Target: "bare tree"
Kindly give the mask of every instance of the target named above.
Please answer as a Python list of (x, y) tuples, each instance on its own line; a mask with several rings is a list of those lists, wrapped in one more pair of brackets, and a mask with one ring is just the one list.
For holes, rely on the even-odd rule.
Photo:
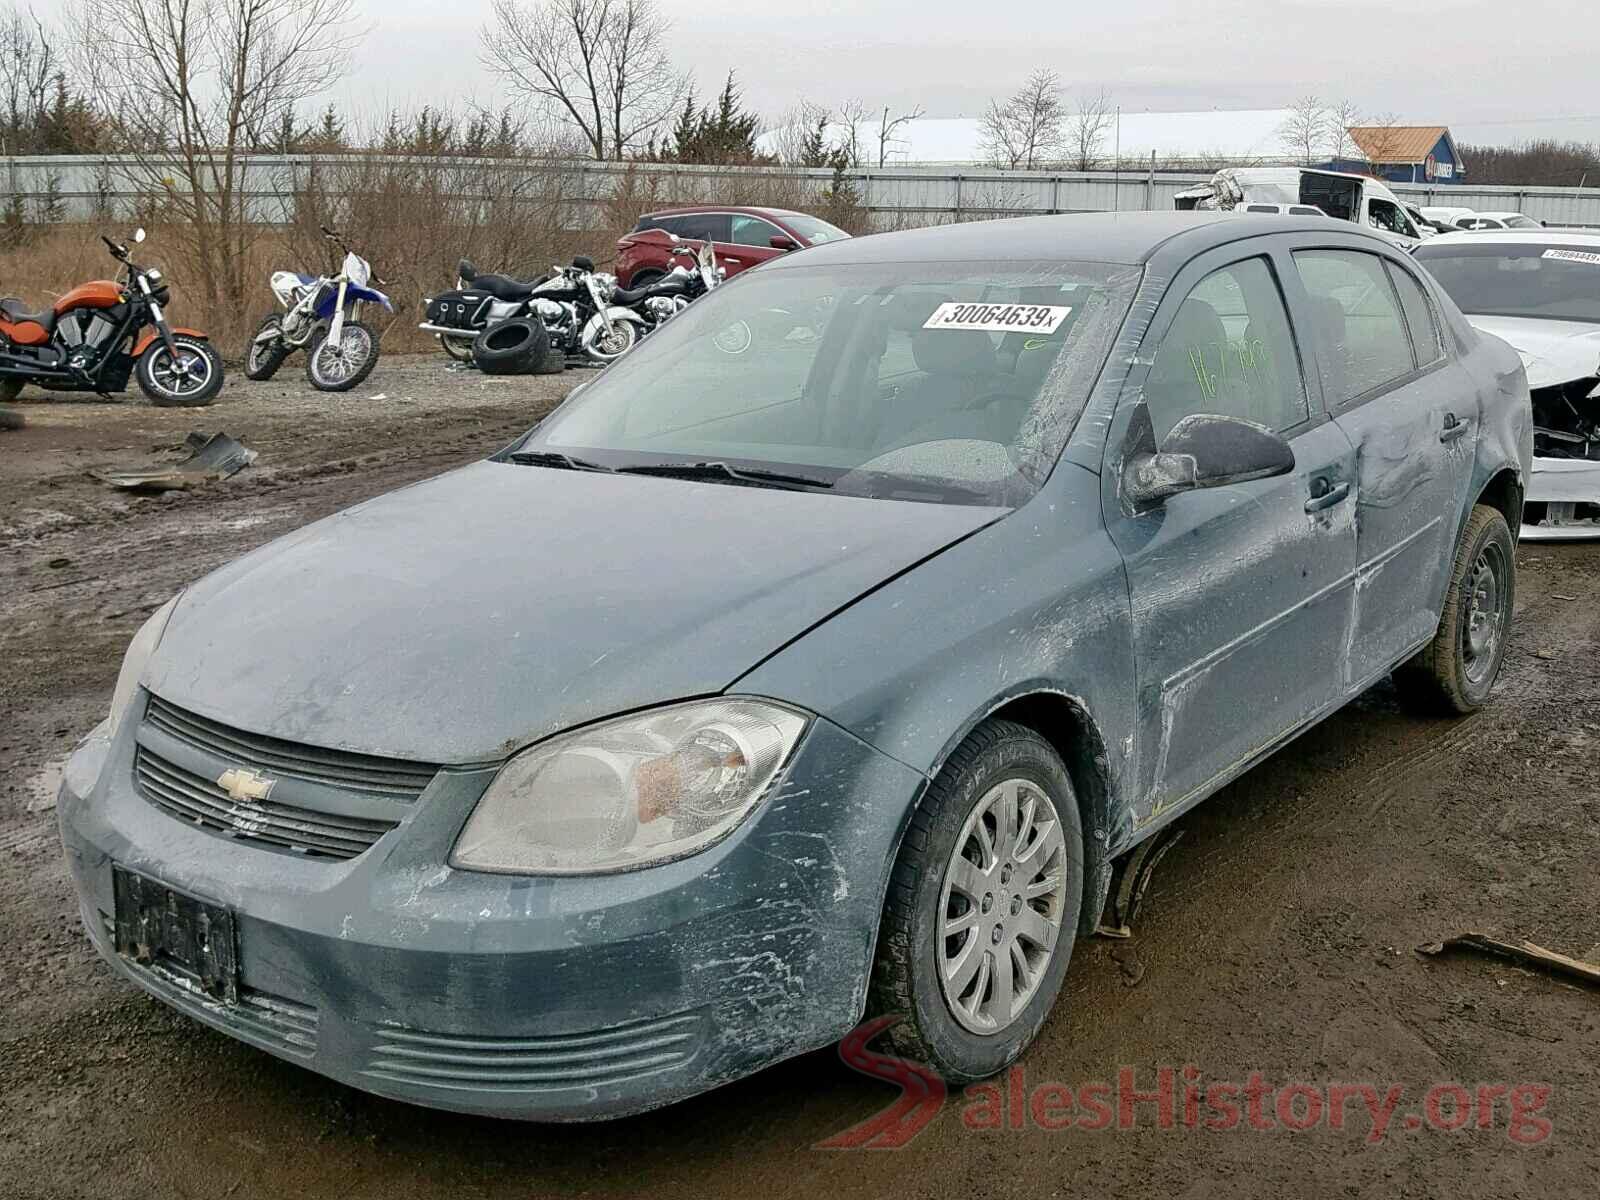
[(832, 113), (825, 105), (803, 98), (779, 115), (766, 135), (764, 144), (781, 164), (793, 166), (822, 166), (821, 160), (834, 134)]
[(839, 144), (848, 167), (862, 167), (867, 160), (863, 138), (864, 132), (870, 120), (870, 112), (860, 99), (846, 99), (839, 105), (839, 117), (840, 131)]
[(1348, 100), (1340, 100), (1327, 109), (1327, 136), (1333, 159), (1348, 159), (1360, 152), (1349, 132), (1350, 128), (1360, 125), (1364, 119), (1356, 104)]
[(1085, 94), (1078, 97), (1068, 125), (1066, 139), (1070, 157), (1077, 171), (1092, 171), (1099, 161), (1104, 140), (1114, 120), (1114, 110), (1109, 93), (1103, 89), (1091, 95)]
[(915, 107), (910, 111), (891, 117), (891, 108), (885, 105), (878, 124), (877, 135), (877, 164), (880, 168), (886, 165), (888, 156), (895, 143), (895, 134), (898, 129), (920, 118), (926, 113), (920, 105)]
[(668, 43), (668, 23), (651, 0), (493, 0), (491, 18), (480, 33), (484, 64), (508, 81), (513, 88), (578, 130), (597, 160), (620, 160), (643, 145), (672, 116), (687, 92), (688, 79), (673, 66)]
[(1033, 169), (1057, 155), (1062, 145), (1065, 114), (1059, 77), (1054, 72), (1041, 68), (1032, 73), (1021, 88), (1004, 102), (993, 101), (981, 120), (980, 144), (990, 162), (999, 167)]
[(242, 268), (261, 215), (250, 210), (243, 157), (282, 124), (284, 114), (326, 90), (344, 71), (361, 34), (352, 24), (353, 0), (76, 0), (74, 15), (80, 77), (97, 80), (90, 98), (116, 133), (120, 149), (132, 155), (132, 165), (121, 168), (138, 189), (159, 197), (177, 218), (208, 302), (231, 308), (241, 303), (247, 291)]
[(1278, 131), (1283, 144), (1302, 164), (1312, 164), (1325, 144), (1329, 122), (1328, 111), (1321, 99), (1313, 95), (1307, 95), (1296, 101)]
[(59, 78), (62, 66), (47, 27), (33, 13), (9, 6), (0, 16), (0, 132), (0, 152), (12, 154), (37, 152), (41, 122), (47, 112), (53, 83)]

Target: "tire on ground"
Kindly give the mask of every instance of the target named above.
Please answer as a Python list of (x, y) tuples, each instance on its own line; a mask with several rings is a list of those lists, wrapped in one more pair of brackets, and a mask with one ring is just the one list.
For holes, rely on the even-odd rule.
[(221, 356), (208, 339), (186, 334), (173, 333), (172, 338), (176, 346), (199, 354), (206, 360), (208, 373), (204, 385), (195, 391), (181, 394), (169, 391), (155, 377), (153, 372), (154, 364), (166, 354), (164, 344), (158, 340), (152, 343), (138, 359), (135, 369), (135, 375), (140, 386), (153, 405), (160, 407), (202, 407), (211, 405), (224, 385), (224, 369)]
[[(1394, 671), (1394, 681), (1402, 702), (1413, 711), (1426, 715), (1465, 715), (1478, 709), (1486, 702), (1502, 664), (1509, 633), (1515, 595), (1516, 560), (1514, 539), (1502, 513), (1481, 503), (1474, 507), (1463, 530), (1449, 581), (1439, 625), (1434, 637), (1422, 650)], [(1467, 660), (1474, 610), (1475, 577), (1480, 577), (1485, 564), (1497, 570), (1496, 627), (1488, 657), (1474, 668)]]
[(542, 322), (532, 318), (515, 318), (491, 326), (478, 336), (473, 347), (473, 359), (483, 373), (497, 375), (529, 374), (541, 366), (550, 355), (549, 335)]
[(266, 316), (258, 325), (246, 349), (244, 373), (247, 378), (256, 381), (270, 380), (276, 373), (290, 354), (290, 348), (279, 341), (264, 344), (257, 354), (257, 339), (262, 332), (270, 327), (281, 328), (281, 316), (274, 313)]
[[(904, 1057), (927, 1064), (952, 1083), (965, 1083), (997, 1074), (1017, 1059), (1032, 1041), (1056, 1000), (1070, 958), (1082, 909), (1085, 873), (1082, 819), (1070, 777), (1053, 747), (1032, 729), (1008, 721), (990, 720), (979, 726), (952, 754), (909, 823), (891, 876), (869, 990), (868, 1015), (900, 1015), (887, 1037)], [(943, 935), (945, 874), (967, 821), (998, 783), (1018, 778), (1047, 795), (1057, 812), (1064, 844), (1062, 866), (1065, 884), (1053, 954), (1042, 966), (1037, 989), (1010, 1024), (989, 1035), (973, 1032), (956, 1018), (946, 1000), (939, 972), (939, 956), (947, 951)]]

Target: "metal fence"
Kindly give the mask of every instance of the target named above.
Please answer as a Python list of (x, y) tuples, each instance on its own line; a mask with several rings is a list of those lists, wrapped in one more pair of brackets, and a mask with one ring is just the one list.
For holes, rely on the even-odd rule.
[[(1206, 180), (1209, 175), (1152, 171), (1042, 172), (907, 166), (850, 170), (839, 176), (828, 170), (782, 167), (733, 168), (583, 161), (423, 159), (395, 160), (411, 171), (449, 174), (454, 188), (471, 190), (474, 171), (502, 180), (520, 173), (540, 176), (545, 193), (559, 192), (569, 227), (595, 228), (599, 214), (620, 192), (649, 194), (676, 202), (736, 203), (738, 195), (774, 188), (814, 196), (841, 183), (848, 185), (879, 227), (940, 223), (993, 215), (1171, 208), (1173, 193)], [(160, 204), (162, 170), (145, 167), (136, 173), (130, 161), (110, 156), (0, 157), (0, 177), (7, 205), (20, 195), (27, 219), (83, 220), (126, 217)], [(1551, 224), (1600, 226), (1600, 189), (1482, 187), (1442, 184), (1391, 184), (1392, 189), (1419, 204), (1461, 206), (1483, 211), (1516, 210)], [(286, 220), (298, 189), (318, 175), (334, 179), (359, 156), (257, 156), (244, 159), (243, 189), (253, 218), (268, 223)]]

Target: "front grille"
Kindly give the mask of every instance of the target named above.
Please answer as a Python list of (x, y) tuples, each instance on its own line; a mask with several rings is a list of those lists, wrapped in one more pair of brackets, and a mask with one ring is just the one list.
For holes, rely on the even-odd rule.
[(414, 801), (437, 774), (438, 765), (326, 749), (238, 730), (174, 706), (156, 696), (150, 696), (145, 719), (149, 725), (200, 750), (231, 763), (240, 763), (279, 775), (290, 776), (349, 792), (401, 801)]
[(580, 1035), (528, 1038), (430, 1034), (401, 1028), (379, 1028), (376, 1043), (363, 1075), (428, 1088), (502, 1093), (594, 1088), (621, 1083), (681, 1066), (693, 1058), (699, 1045), (702, 1018), (690, 1013)]
[(140, 746), (135, 755), (135, 777), (144, 798), (171, 815), (217, 833), (313, 857), (347, 859), (360, 855), (399, 822), (332, 814), (270, 801), (237, 802), (215, 782), (168, 761)]

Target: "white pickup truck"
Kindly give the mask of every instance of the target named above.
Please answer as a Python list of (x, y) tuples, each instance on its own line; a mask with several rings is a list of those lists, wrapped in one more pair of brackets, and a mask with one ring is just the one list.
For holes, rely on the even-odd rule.
[(1273, 168), (1228, 168), (1218, 171), (1208, 183), (1177, 193), (1173, 200), (1178, 210), (1248, 211), (1254, 204), (1311, 205), (1330, 217), (1371, 227), (1394, 243), (1409, 250), (1424, 238), (1400, 199), (1379, 180), (1357, 174), (1290, 167)]

